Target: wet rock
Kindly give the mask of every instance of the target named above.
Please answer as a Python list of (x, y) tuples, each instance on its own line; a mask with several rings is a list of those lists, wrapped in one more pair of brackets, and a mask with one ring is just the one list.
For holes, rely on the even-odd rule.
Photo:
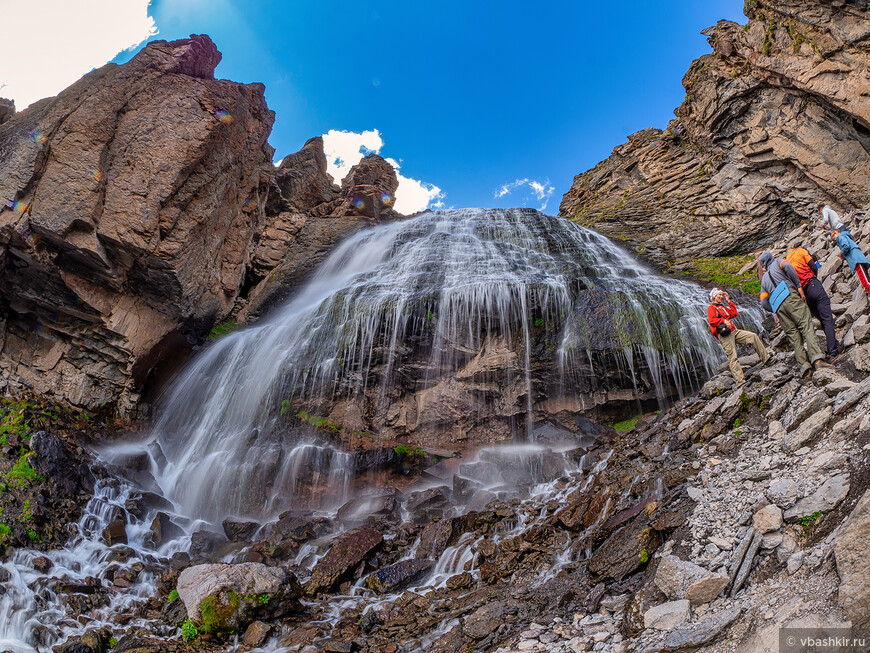
[(500, 472), (498, 466), (491, 462), (483, 461), (473, 461), (475, 462), (462, 463), (459, 468), (459, 475), (465, 478), (470, 479), (479, 483), (484, 487), (490, 487), (498, 485), (504, 482)]
[(463, 573), (452, 576), (446, 580), (446, 585), (447, 589), (452, 591), (461, 589), (465, 589), (471, 586), (473, 582), (473, 578), (471, 574), (467, 572), (463, 572)]
[(482, 639), (488, 635), (501, 625), (503, 616), (505, 611), (503, 602), (495, 602), (480, 607), (467, 617), (462, 627), (462, 633), (473, 639), (478, 640)]
[(242, 630), (255, 620), (279, 618), (295, 612), (299, 606), (297, 599), (301, 596), (301, 589), (295, 577), (284, 569), (253, 563), (234, 564), (209, 564), (190, 567), (182, 571), (178, 579), (177, 590), (192, 621), (210, 632), (225, 632)]
[(635, 518), (632, 522), (613, 533), (595, 552), (589, 560), (587, 566), (588, 570), (599, 580), (620, 580), (644, 564), (661, 544), (661, 537), (657, 531), (648, 527), (648, 520), (639, 518)]
[(140, 518), (144, 516), (151, 509), (164, 511), (171, 510), (173, 507), (169, 501), (157, 494), (152, 492), (144, 492), (139, 495), (128, 500), (125, 504), (125, 509), (132, 515)]
[(655, 585), (670, 599), (685, 599), (694, 605), (699, 605), (710, 601), (717, 597), (725, 588), (729, 581), (728, 577), (711, 572), (697, 565), (680, 559), (672, 555), (668, 555), (661, 558), (655, 576)]
[(200, 530), (193, 534), (191, 538), (191, 544), (189, 550), (189, 555), (191, 559), (196, 560), (208, 559), (213, 551), (221, 544), (225, 542), (227, 538), (222, 534), (216, 533), (212, 531)]
[(87, 494), (93, 493), (94, 478), (88, 466), (72, 456), (66, 444), (56, 436), (41, 431), (33, 434), (30, 440), (30, 447), (34, 454), (31, 460), (31, 465), (36, 472), (49, 480), (51, 486), (65, 496), (74, 497), (82, 493)]
[(34, 558), (32, 563), (35, 570), (41, 573), (47, 573), (53, 566), (52, 561), (48, 558), (44, 556), (39, 556)]
[(366, 577), (365, 586), (379, 593), (392, 592), (407, 586), (423, 578), (432, 567), (433, 563), (431, 559), (421, 559), (404, 560), (379, 570)]
[(401, 493), (392, 488), (385, 488), (381, 490), (368, 492), (361, 496), (352, 498), (341, 507), (337, 514), (338, 520), (346, 525), (358, 525), (370, 518), (394, 522), (399, 520)]
[(805, 516), (811, 515), (817, 512), (828, 512), (839, 504), (846, 496), (850, 490), (849, 474), (845, 473), (833, 477), (829, 479), (811, 495), (800, 500), (791, 508), (785, 511), (784, 518), (787, 522), (794, 522)]
[(674, 651), (697, 648), (712, 641), (742, 614), (742, 609), (739, 605), (721, 611), (686, 627), (677, 627), (667, 635), (662, 645), (663, 651)]
[(450, 489), (445, 485), (410, 494), (405, 505), (406, 508), (417, 522), (428, 521), (434, 518), (441, 517), (446, 509), (450, 507)]
[(238, 541), (249, 541), (259, 527), (258, 522), (240, 521), (228, 518), (222, 521), (222, 526), (224, 533), (229, 541), (237, 542)]
[(255, 648), (261, 646), (265, 641), (272, 630), (272, 627), (268, 624), (261, 621), (255, 621), (247, 627), (243, 636), (243, 643), (247, 646)]
[(331, 588), (342, 579), (344, 575), (368, 557), (383, 541), (383, 536), (379, 530), (371, 526), (366, 526), (346, 532), (335, 539), (330, 549), (324, 557), (320, 559), (314, 568), (310, 579), (306, 587), (306, 591), (309, 595), (313, 595), (322, 590)]
[(127, 544), (127, 536), (125, 524), (122, 520), (116, 520), (109, 523), (103, 531), (103, 540), (107, 545), (111, 546), (115, 544)]
[(651, 608), (644, 613), (644, 627), (660, 630), (670, 630), (683, 623), (687, 622), (690, 618), (690, 602), (686, 599), (665, 603)]
[(166, 512), (158, 512), (151, 524), (150, 529), (152, 540), (155, 546), (160, 546), (175, 539), (183, 534), (183, 529), (172, 521)]
[(447, 547), (450, 539), (453, 533), (453, 520), (449, 519), (428, 524), (423, 530), (420, 536), (420, 542), (418, 550), (422, 556), (427, 557), (432, 560), (437, 560)]

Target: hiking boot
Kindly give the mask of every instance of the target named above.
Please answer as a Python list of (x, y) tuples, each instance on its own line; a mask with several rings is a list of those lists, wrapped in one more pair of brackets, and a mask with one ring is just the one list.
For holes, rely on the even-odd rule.
[(802, 374), (802, 378), (807, 379), (812, 379), (813, 375), (813, 368), (809, 368)]

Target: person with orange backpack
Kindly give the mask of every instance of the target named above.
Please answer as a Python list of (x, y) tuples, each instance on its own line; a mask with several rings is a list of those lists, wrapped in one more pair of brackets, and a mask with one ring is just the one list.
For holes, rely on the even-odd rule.
[(785, 334), (793, 349), (802, 377), (811, 378), (816, 367), (831, 367), (826, 362), (812, 324), (812, 318), (806, 303), (806, 296), (794, 267), (784, 260), (777, 260), (770, 251), (764, 251), (759, 257), (760, 266), (764, 273), (761, 283), (760, 301), (763, 308), (776, 315)]
[(799, 278), (802, 289), (803, 288), (807, 306), (812, 316), (819, 320), (825, 333), (827, 359), (831, 360), (839, 356), (839, 348), (835, 330), (835, 324), (832, 312), (830, 298), (816, 275), (819, 265), (806, 249), (799, 247), (789, 251), (784, 260), (792, 265)]

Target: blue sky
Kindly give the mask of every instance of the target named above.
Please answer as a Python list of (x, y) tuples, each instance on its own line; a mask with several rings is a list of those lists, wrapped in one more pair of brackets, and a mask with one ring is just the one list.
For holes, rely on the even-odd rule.
[[(439, 187), (444, 206), (533, 206), (554, 214), (574, 175), (593, 166), (634, 131), (650, 126), (665, 127), (684, 95), (680, 81), (692, 59), (711, 50), (699, 31), (723, 18), (744, 22), (741, 0), (575, 2), (454, 2), (340, 2), (333, 0), (152, 0), (147, 10), (158, 32), (147, 40), (184, 38), (192, 33), (209, 33), (224, 56), (216, 76), (243, 82), (264, 82), (268, 104), (278, 115), (270, 140), (278, 158), (299, 149), (307, 138), (334, 130), (357, 132), (377, 129), (384, 144), (379, 153), (399, 161), (402, 174)], [(141, 45), (112, 59), (118, 62), (127, 60)], [(540, 188), (541, 199), (528, 185), (535, 180)], [(495, 197), (505, 184), (511, 192)], [(511, 189), (516, 180), (530, 181)]]

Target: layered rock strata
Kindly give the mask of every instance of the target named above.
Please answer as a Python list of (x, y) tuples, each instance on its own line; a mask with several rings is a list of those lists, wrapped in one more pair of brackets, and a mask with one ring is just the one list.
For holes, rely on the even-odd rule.
[(665, 131), (651, 128), (637, 132), (593, 169), (577, 176), (560, 204), (560, 214), (623, 240), (656, 264), (679, 266), (699, 256), (718, 256), (751, 251), (784, 235), (796, 220), (817, 215), (819, 203), (825, 202), (845, 212), (870, 200), (870, 88), (867, 83), (870, 61), (865, 44), (870, 32), (870, 11), (864, 2), (831, 3), (820, 0), (748, 0), (744, 7), (749, 20), (745, 27), (726, 20), (704, 31), (714, 51), (693, 62), (683, 81), (687, 96)]

